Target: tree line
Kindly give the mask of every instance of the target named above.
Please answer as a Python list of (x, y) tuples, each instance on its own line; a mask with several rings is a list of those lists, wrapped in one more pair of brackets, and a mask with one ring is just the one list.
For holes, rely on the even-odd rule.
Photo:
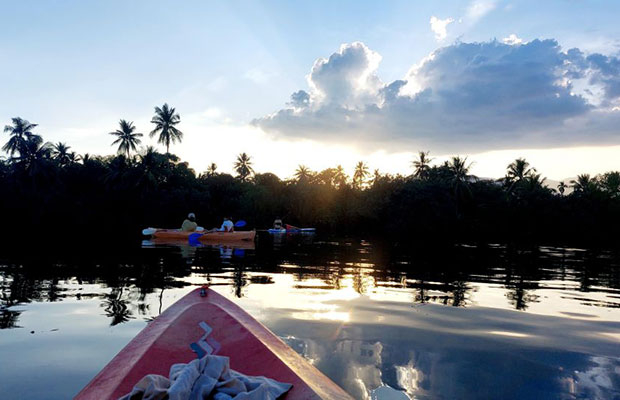
[(562, 182), (555, 188), (547, 187), (541, 174), (524, 159), (520, 158), (509, 164), (504, 177), (496, 180), (478, 178), (470, 173), (471, 165), (467, 157), (456, 156), (442, 163), (434, 163), (428, 152), (419, 152), (407, 174), (384, 174), (378, 170), (370, 171), (366, 163), (359, 161), (350, 177), (341, 165), (317, 172), (301, 164), (290, 179), (281, 179), (273, 173), (255, 173), (251, 156), (242, 152), (233, 163), (235, 174), (219, 173), (215, 162), (200, 174), (169, 151), (171, 145), (182, 141), (183, 133), (179, 128), (181, 119), (175, 108), (166, 104), (155, 108), (150, 135), (167, 149), (163, 154), (150, 145), (139, 150), (142, 136), (132, 122), (121, 119), (117, 130), (110, 132), (118, 154), (105, 156), (77, 154), (65, 143), (47, 143), (35, 130), (37, 125), (16, 116), (3, 130), (10, 137), (2, 148), (9, 157), (0, 158), (0, 204), (4, 211), (2, 236), (12, 237), (34, 232), (52, 239), (69, 235), (84, 237), (133, 237), (145, 226), (177, 227), (188, 212), (195, 212), (201, 226), (215, 226), (225, 214), (246, 220), (251, 227), (268, 228), (276, 216), (293, 225), (315, 227), (325, 233), (384, 237), (399, 243), (422, 241), (479, 241), (492, 242), (523, 241), (617, 245), (620, 234), (620, 172), (612, 171), (596, 176), (584, 174), (569, 182)]

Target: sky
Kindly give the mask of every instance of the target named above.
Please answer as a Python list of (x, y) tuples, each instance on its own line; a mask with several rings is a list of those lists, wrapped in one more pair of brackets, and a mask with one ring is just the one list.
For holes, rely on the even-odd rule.
[(350, 173), (357, 161), (365, 161), (371, 170), (408, 174), (417, 151), (430, 151), (437, 164), (453, 155), (468, 156), (476, 176), (501, 177), (512, 160), (523, 156), (545, 176), (558, 181), (582, 173), (597, 174), (620, 167), (620, 1), (502, 1), (498, 0), (361, 2), (357, 1), (270, 2), (252, 1), (0, 1), (0, 14), (4, 16), (0, 29), (0, 125), (6, 125), (17, 115), (39, 125), (35, 131), (51, 142), (64, 142), (79, 153), (114, 154), (110, 132), (116, 130), (120, 118), (135, 122), (138, 132), (144, 133), (143, 146), (157, 144), (149, 135), (154, 107), (167, 102), (180, 113), (184, 141), (170, 148), (199, 173), (214, 161), (221, 172), (231, 172), (236, 155), (245, 151), (251, 156), (256, 172), (273, 172), (284, 178), (292, 176), (299, 163), (317, 170), (342, 164)]

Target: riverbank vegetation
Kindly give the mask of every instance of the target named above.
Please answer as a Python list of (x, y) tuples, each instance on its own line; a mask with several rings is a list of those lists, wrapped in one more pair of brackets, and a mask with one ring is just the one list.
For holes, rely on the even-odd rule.
[(219, 173), (217, 165), (211, 164), (207, 171), (198, 173), (169, 151), (170, 145), (182, 140), (183, 134), (177, 126), (181, 117), (168, 104), (156, 108), (151, 132), (166, 149), (164, 154), (149, 146), (140, 148), (142, 135), (131, 122), (121, 119), (118, 130), (111, 132), (117, 155), (99, 156), (73, 153), (69, 144), (46, 142), (35, 132), (37, 125), (16, 117), (5, 128), (8, 137), (3, 149), (8, 157), (0, 159), (0, 205), (4, 211), (3, 236), (25, 235), (54, 238), (78, 235), (84, 237), (135, 236), (145, 226), (177, 227), (189, 211), (197, 213), (199, 224), (208, 227), (218, 225), (224, 215), (246, 220), (251, 228), (268, 228), (277, 215), (291, 225), (315, 227), (323, 233), (387, 237), (402, 243), (421, 240), (506, 242), (517, 241), (551, 243), (616, 245), (620, 237), (620, 172), (612, 171), (597, 176), (581, 175), (571, 182), (562, 182), (555, 188), (547, 187), (543, 176), (523, 158), (508, 164), (505, 176), (496, 180), (479, 178), (470, 174), (471, 161), (466, 157), (454, 157), (443, 163), (434, 163), (428, 152), (420, 152), (409, 171), (394, 175), (371, 171), (362, 160), (357, 164), (353, 176), (348, 176), (341, 165), (316, 172), (301, 164), (290, 179), (282, 179), (271, 173), (256, 173), (252, 167), (252, 157), (244, 152), (231, 162), (237, 175)]

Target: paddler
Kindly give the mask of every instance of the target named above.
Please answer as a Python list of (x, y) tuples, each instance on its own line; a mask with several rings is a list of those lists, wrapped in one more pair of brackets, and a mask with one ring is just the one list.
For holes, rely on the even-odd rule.
[(222, 224), (220, 228), (214, 228), (209, 232), (234, 232), (234, 225), (231, 217), (224, 217), (223, 223)]
[(181, 231), (186, 232), (195, 232), (197, 228), (197, 224), (195, 221), (196, 218), (194, 213), (189, 213), (187, 217), (188, 218), (184, 220), (182, 224)]
[(278, 229), (278, 230), (282, 229), (283, 225), (283, 224), (282, 220), (278, 217), (276, 217), (273, 224), (273, 229)]

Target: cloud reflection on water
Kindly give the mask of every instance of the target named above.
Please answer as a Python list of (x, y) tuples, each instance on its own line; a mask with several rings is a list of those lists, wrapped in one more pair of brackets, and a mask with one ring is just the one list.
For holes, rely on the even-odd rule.
[[(0, 357), (35, 356), (27, 352), (32, 348), (67, 348), (67, 340), (73, 345), (62, 357), (83, 365), (85, 353), (97, 363), (72, 375), (61, 367), (46, 372), (64, 380), (69, 375), (76, 386), (87, 381), (112, 355), (150, 320), (191, 289), (187, 285), (211, 284), (213, 288), (241, 305), (355, 397), (372, 399), (413, 398), (608, 398), (619, 395), (620, 279), (617, 260), (612, 254), (563, 249), (515, 249), (489, 246), (486, 250), (469, 247), (448, 252), (404, 253), (383, 250), (368, 243), (289, 243), (285, 241), (239, 253), (216, 247), (160, 246), (144, 249), (136, 255), (110, 254), (102, 262), (88, 257), (86, 262), (48, 264), (37, 262), (9, 263), (0, 267), (1, 312), (5, 347), (0, 340)], [(4, 376), (19, 377), (28, 372), (15, 367)], [(105, 344), (110, 351), (94, 351), (93, 343)], [(42, 335), (48, 326), (60, 327), (53, 335)], [(38, 332), (32, 336), (22, 334), (31, 330)]]

